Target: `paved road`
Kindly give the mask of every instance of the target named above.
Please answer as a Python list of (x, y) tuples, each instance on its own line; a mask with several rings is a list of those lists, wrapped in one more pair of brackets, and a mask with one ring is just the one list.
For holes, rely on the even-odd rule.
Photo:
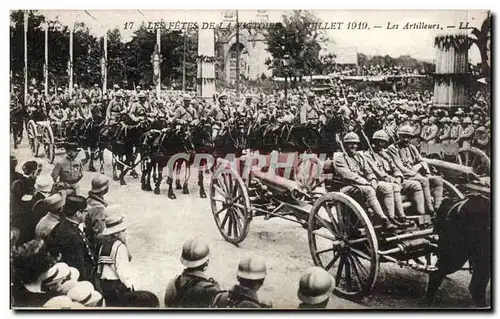
[[(294, 308), (299, 304), (296, 294), (301, 273), (307, 268), (313, 265), (308, 246), (307, 233), (300, 225), (285, 220), (273, 219), (266, 221), (258, 217), (252, 221), (248, 237), (237, 247), (224, 241), (218, 231), (213, 219), (208, 198), (200, 199), (197, 194), (196, 180), (190, 185), (191, 195), (185, 195), (176, 190), (177, 200), (169, 200), (166, 194), (166, 184), (162, 183), (161, 195), (141, 191), (139, 180), (126, 176), (127, 186), (120, 186), (118, 182), (112, 181), (107, 200), (112, 204), (120, 204), (128, 225), (128, 244), (133, 257), (132, 264), (137, 269), (138, 279), (138, 289), (150, 290), (157, 295), (163, 305), (164, 290), (169, 279), (179, 273), (182, 269), (179, 259), (183, 242), (194, 236), (200, 236), (210, 244), (211, 254), (209, 272), (221, 285), (222, 289), (228, 289), (234, 284), (238, 262), (243, 256), (258, 255), (265, 257), (268, 269), (268, 275), (259, 295), (262, 299), (272, 301), (275, 308)], [(366, 298), (360, 303), (354, 303), (335, 296), (331, 297), (328, 308), (336, 309), (357, 308), (409, 308), (418, 307), (418, 302), (425, 292), (427, 281), (427, 275), (413, 270), (392, 265), (383, 264), (372, 295)], [(467, 287), (471, 276), (468, 272), (463, 271), (454, 274), (444, 281), (436, 297), (436, 307), (453, 308), (463, 308), (472, 307)], [(25, 140), (18, 150), (10, 150), (19, 158), (19, 167), (32, 156)], [(81, 185), (81, 194), (86, 194), (90, 188), (91, 179), (98, 173), (85, 172)], [(105, 153), (105, 173), (111, 177), (110, 154)], [(43, 173), (50, 174), (52, 166), (42, 157), (38, 159), (44, 163)], [(209, 175), (205, 175), (205, 184), (209, 184)]]

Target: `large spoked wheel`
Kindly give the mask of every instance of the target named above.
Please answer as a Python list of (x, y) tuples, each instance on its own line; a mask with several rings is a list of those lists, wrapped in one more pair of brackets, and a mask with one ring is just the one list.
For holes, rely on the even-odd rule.
[(334, 294), (347, 299), (358, 300), (370, 293), (377, 279), (379, 268), (378, 241), (372, 223), (360, 205), (350, 197), (342, 193), (334, 192), (324, 195), (316, 201), (310, 213), (308, 234), (310, 251), (315, 265), (319, 266), (330, 272), (335, 280)]
[(27, 132), (28, 140), (31, 152), (33, 156), (37, 157), (38, 155), (39, 145), (37, 128), (36, 123), (32, 120), (31, 119), (28, 123), (27, 128)]
[(44, 149), (45, 155), (50, 164), (54, 163), (55, 155), (55, 148), (53, 131), (49, 125), (45, 126), (44, 126), (42, 134), (42, 142), (44, 146)]
[(443, 180), (443, 198), (454, 198), (459, 199), (461, 200), (465, 198), (464, 194), (454, 185), (448, 181), (444, 179)]
[(248, 233), (250, 224), (252, 217), (250, 206), (250, 202), (246, 187), (243, 181), (237, 172), (232, 168), (226, 168), (218, 167), (212, 177), (210, 187), (210, 197), (212, 213), (216, 224), (221, 234), (226, 241), (235, 244), (242, 242), (246, 237)]
[(296, 181), (310, 193), (320, 184), (319, 179), (323, 170), (324, 163), (316, 157), (308, 154), (302, 154), (299, 160), (294, 177), (295, 181)]
[(457, 163), (472, 168), (473, 172), (479, 176), (485, 176), (485, 175), (489, 176), (491, 171), (491, 162), (488, 156), (481, 150), (477, 148), (473, 147), (463, 147), (458, 150), (457, 159)]

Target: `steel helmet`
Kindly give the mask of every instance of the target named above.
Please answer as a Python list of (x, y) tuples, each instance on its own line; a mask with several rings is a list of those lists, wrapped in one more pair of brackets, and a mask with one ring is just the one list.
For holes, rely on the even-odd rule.
[(430, 121), (426, 118), (425, 118), (421, 120), (423, 121), (421, 122), (424, 124), (426, 124)]
[(471, 117), (466, 117), (463, 121), (464, 124), (471, 124), (472, 122), (470, 118)]
[(387, 116), (388, 121), (389, 120), (393, 120), (394, 119), (394, 115), (390, 114)]
[(261, 257), (249, 257), (240, 261), (238, 268), (237, 277), (250, 280), (258, 280), (266, 278), (267, 270), (266, 265), (264, 259)]
[(360, 143), (360, 141), (359, 137), (356, 133), (352, 132), (350, 132), (344, 136), (343, 142), (346, 143)]
[(481, 126), (477, 128), (476, 131), (477, 132), (485, 132), (486, 131), (485, 127)]
[(379, 130), (374, 133), (372, 139), (375, 140), (382, 140), (387, 142), (389, 141), (389, 137), (387, 133), (383, 130)]
[(457, 124), (461, 123), (460, 122), (459, 118), (455, 116), (455, 117), (452, 118), (452, 123)]
[(204, 241), (197, 239), (191, 239), (186, 241), (183, 247), (181, 257), (181, 263), (185, 266), (189, 268), (193, 268), (198, 267), (202, 265), (209, 260), (209, 248), (208, 244)]
[(474, 125), (478, 125), (481, 123), (477, 120), (474, 120), (473, 123)]
[(434, 123), (436, 119), (434, 116), (432, 116), (429, 118), (429, 122), (431, 123)]
[(317, 304), (323, 302), (328, 299), (333, 289), (334, 284), (334, 280), (327, 271), (320, 267), (312, 267), (307, 269), (305, 274), (301, 278), (299, 284), (298, 294), (298, 298), (303, 302), (310, 304)]
[(94, 87), (97, 88), (100, 86), (98, 84), (94, 84)]
[(85, 104), (87, 104), (88, 100), (87, 102), (87, 99), (82, 99), (81, 98), (80, 103)]
[(401, 126), (398, 130), (398, 134), (400, 135), (413, 136), (414, 134), (414, 130), (411, 126), (407, 125), (403, 125), (405, 126)]
[(61, 102), (57, 99), (53, 101), (52, 104), (55, 105), (59, 105), (60, 103)]
[(76, 104), (74, 100), (70, 100), (68, 104), (70, 106), (75, 106)]
[(443, 117), (440, 121), (440, 123), (449, 123), (450, 121), (451, 120), (447, 117)]
[(37, 94), (40, 92), (36, 89), (34, 89), (33, 92), (33, 94)]
[(119, 89), (120, 88), (118, 84), (114, 84), (113, 88), (115, 89)]
[(413, 115), (411, 119), (413, 121), (418, 121), (419, 119), (420, 118), (416, 115)]
[(117, 97), (123, 97), (123, 93), (120, 91), (119, 91), (114, 95)]
[(57, 89), (58, 92), (62, 92), (64, 90), (60, 87), (58, 88)]
[(144, 92), (140, 92), (138, 95), (138, 98), (146, 98), (146, 96)]
[(33, 86), (29, 86), (29, 90), (33, 90), (35, 88)]

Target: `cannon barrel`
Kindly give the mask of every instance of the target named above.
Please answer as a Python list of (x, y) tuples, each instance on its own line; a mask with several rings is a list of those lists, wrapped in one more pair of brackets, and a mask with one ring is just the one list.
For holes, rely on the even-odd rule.
[(267, 172), (257, 171), (253, 171), (251, 176), (257, 179), (263, 184), (267, 186), (269, 190), (276, 191), (280, 193), (289, 194), (294, 198), (298, 198), (302, 193), (300, 185), (295, 181)]
[(467, 166), (456, 164), (441, 160), (424, 158), (424, 162), (436, 168), (442, 172), (446, 178), (447, 174), (452, 174), (457, 177), (461, 176), (464, 180), (468, 180), (470, 181), (479, 179), (479, 175), (475, 174), (472, 168)]

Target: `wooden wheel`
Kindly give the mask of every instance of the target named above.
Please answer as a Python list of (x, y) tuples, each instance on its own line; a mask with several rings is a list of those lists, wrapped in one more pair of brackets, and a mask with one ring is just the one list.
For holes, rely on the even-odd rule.
[(42, 136), (42, 141), (44, 148), (45, 156), (51, 165), (54, 161), (55, 155), (55, 150), (54, 137), (52, 129), (50, 126), (51, 125), (47, 125), (43, 127)]
[(36, 158), (38, 155), (39, 145), (37, 127), (36, 123), (32, 120), (30, 120), (27, 125), (27, 132), (28, 140), (31, 152)]
[(310, 251), (315, 265), (319, 266), (330, 272), (335, 280), (334, 293), (346, 299), (359, 299), (370, 293), (376, 281), (379, 269), (378, 241), (372, 223), (360, 205), (352, 198), (342, 193), (334, 192), (324, 195), (316, 201), (310, 213), (308, 234)]
[(218, 167), (212, 177), (210, 185), (210, 197), (212, 213), (216, 224), (221, 234), (226, 241), (235, 244), (242, 242), (248, 234), (250, 222), (252, 218), (249, 198), (245, 184), (237, 172), (232, 168)]
[(473, 147), (463, 147), (458, 150), (457, 159), (457, 163), (461, 165), (467, 166), (472, 168), (473, 172), (479, 176), (489, 176), (491, 171), (491, 162), (488, 156), (481, 150), (477, 148)]
[(444, 179), (443, 180), (443, 198), (456, 198), (461, 200), (465, 198), (465, 197), (461, 191), (451, 183)]
[(318, 186), (318, 182), (320, 178), (324, 166), (322, 161), (316, 157), (309, 154), (301, 154), (299, 160), (296, 170), (294, 174), (294, 179), (310, 193)]

